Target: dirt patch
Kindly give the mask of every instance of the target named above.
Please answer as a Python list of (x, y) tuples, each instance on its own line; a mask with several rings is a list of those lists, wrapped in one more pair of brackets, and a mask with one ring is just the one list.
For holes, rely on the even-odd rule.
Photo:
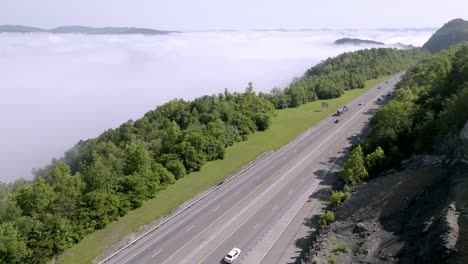
[[(340, 208), (336, 212), (336, 221), (318, 237), (311, 252), (309, 263), (457, 263), (468, 263), (466, 248), (468, 236), (468, 209), (467, 205), (468, 197), (468, 171), (465, 165), (444, 167), (441, 160), (436, 162), (437, 158), (425, 157), (415, 159), (407, 162), (404, 169), (398, 172), (392, 172), (360, 186), (351, 193), (351, 198)], [(345, 246), (348, 250), (336, 250)], [(422, 160), (431, 161), (421, 163)]]

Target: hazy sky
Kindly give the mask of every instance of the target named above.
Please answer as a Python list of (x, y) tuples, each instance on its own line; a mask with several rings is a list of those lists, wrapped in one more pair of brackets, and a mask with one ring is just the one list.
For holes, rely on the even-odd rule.
[(292, 29), (315, 28), (369, 28), (392, 27), (439, 27), (453, 18), (468, 18), (468, 0), (393, 0), (389, 1), (367, 0), (328, 0), (324, 1), (304, 0), (167, 0), (65, 0), (0, 0), (0, 24), (17, 24), (49, 28), (65, 25), (112, 26), (130, 26), (180, 30), (235, 29), (272, 29), (279, 28)]

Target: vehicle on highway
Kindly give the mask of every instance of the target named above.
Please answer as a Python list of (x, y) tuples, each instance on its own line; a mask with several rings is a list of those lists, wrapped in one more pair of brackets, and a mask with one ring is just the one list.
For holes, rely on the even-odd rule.
[(229, 263), (233, 263), (234, 260), (240, 255), (241, 251), (239, 248), (233, 248), (224, 258), (224, 262)]
[(335, 115), (339, 116), (349, 110), (349, 107), (346, 105), (338, 109)]
[(378, 98), (377, 101), (381, 101), (381, 98)]
[(378, 89), (381, 89), (381, 86), (379, 86)]
[(339, 123), (341, 121), (338, 119), (336, 119), (334, 123)]
[(362, 106), (363, 104), (361, 101), (358, 105)]

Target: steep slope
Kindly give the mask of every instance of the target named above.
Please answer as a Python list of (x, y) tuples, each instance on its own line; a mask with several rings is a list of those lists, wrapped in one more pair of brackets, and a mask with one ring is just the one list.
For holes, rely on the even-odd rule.
[[(367, 182), (351, 190), (351, 198), (341, 207), (334, 211), (337, 221), (331, 224), (329, 228), (324, 228), (321, 236), (316, 242), (310, 255), (312, 263), (457, 263), (467, 263), (468, 215), (468, 43), (463, 43), (433, 55), (431, 59), (415, 66), (404, 75), (395, 92), (395, 98), (377, 112), (371, 123), (370, 132), (366, 141), (352, 151), (349, 160), (344, 166), (342, 176), (356, 175), (356, 182), (344, 177), (344, 181), (351, 186), (363, 181)], [(376, 158), (377, 148), (382, 153), (380, 158)], [(388, 171), (379, 174), (384, 168)], [(401, 158), (408, 158), (400, 163)]]
[(468, 21), (461, 19), (455, 19), (448, 22), (435, 33), (431, 37), (422, 47), (426, 49), (433, 53), (437, 52), (450, 46), (464, 41), (468, 41)]

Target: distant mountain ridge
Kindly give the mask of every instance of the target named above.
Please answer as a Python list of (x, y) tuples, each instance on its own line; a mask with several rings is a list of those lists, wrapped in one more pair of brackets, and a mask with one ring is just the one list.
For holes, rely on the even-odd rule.
[(381, 45), (385, 45), (385, 43), (372, 40), (361, 39), (355, 38), (343, 38), (336, 40), (334, 43), (339, 45), (344, 44), (352, 44), (354, 45), (367, 44)]
[(18, 25), (0, 25), (0, 33), (35, 33), (40, 32), (58, 34), (66, 34), (70, 33), (85, 34), (132, 34), (155, 35), (165, 35), (173, 33), (179, 33), (178, 31), (174, 31), (158, 30), (147, 28), (123, 27), (108, 27), (98, 28), (83, 26), (65, 26), (54, 28), (49, 30), (40, 28), (33, 27), (29, 27)]
[(40, 28), (23, 26), (17, 25), (0, 25), (0, 32), (15, 33), (25, 33), (42, 32), (46, 32), (46, 30)]
[(408, 49), (415, 48), (415, 46), (401, 43), (397, 43), (391, 44), (380, 42), (372, 40), (353, 38), (341, 38), (334, 41), (334, 44), (339, 45), (344, 45), (348, 44), (355, 45), (389, 45), (395, 47), (404, 49)]
[(461, 19), (454, 19), (445, 24), (431, 36), (431, 37), (422, 47), (426, 49), (433, 53), (437, 52), (450, 46), (464, 41), (468, 41), (468, 21)]

